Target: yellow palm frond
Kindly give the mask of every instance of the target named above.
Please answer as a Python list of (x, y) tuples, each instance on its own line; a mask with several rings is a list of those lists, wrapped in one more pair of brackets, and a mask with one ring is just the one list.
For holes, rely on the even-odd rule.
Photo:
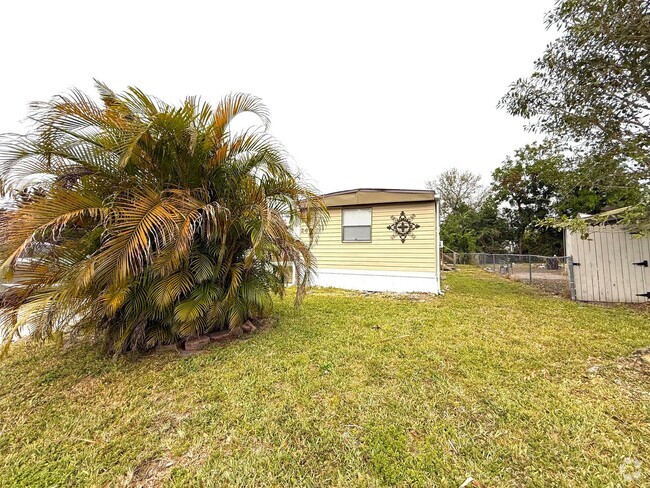
[[(214, 107), (188, 96), (179, 106), (172, 106), (133, 87), (119, 94), (98, 81), (99, 101), (77, 90), (34, 105), (30, 116), (37, 128), (25, 136), (11, 136), (0, 141), (0, 194), (17, 196), (16, 208), (2, 216), (4, 242), (0, 242), (0, 261), (19, 283), (13, 290), (0, 293), (0, 335), (7, 346), (22, 326), (41, 338), (60, 327), (72, 331), (93, 331), (105, 337), (110, 350), (116, 353), (150, 347), (208, 331), (239, 327), (249, 317), (264, 315), (270, 309), (272, 293), (282, 293), (286, 283), (283, 270), (292, 265), (298, 273), (297, 302), (303, 298), (315, 265), (310, 249), (328, 215), (317, 193), (290, 169), (288, 152), (269, 133), (269, 111), (256, 96), (238, 93), (226, 96)], [(262, 124), (233, 134), (230, 123), (244, 112), (258, 116)], [(308, 229), (308, 241), (302, 242), (293, 232), (300, 223)], [(25, 188), (26, 181), (36, 182), (36, 189)]]

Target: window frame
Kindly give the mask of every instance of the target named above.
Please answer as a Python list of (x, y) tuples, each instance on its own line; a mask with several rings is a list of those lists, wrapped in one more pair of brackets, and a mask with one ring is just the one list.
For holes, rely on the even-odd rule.
[[(341, 243), (372, 243), (373, 214), (374, 214), (372, 206), (361, 206), (359, 207), (345, 207), (341, 209)], [(370, 210), (370, 226), (362, 226), (344, 225), (344, 215), (343, 215), (346, 210)], [(370, 238), (367, 240), (345, 240), (344, 235), (344, 229), (347, 227), (370, 227)]]

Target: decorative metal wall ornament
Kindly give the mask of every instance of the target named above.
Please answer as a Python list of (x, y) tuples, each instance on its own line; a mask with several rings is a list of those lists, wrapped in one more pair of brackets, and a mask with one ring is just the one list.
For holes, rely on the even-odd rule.
[(393, 231), (392, 239), (398, 236), (403, 244), (407, 237), (415, 238), (413, 231), (419, 228), (420, 226), (412, 221), (415, 217), (413, 214), (408, 218), (403, 210), (398, 217), (391, 216), (393, 223), (386, 228)]

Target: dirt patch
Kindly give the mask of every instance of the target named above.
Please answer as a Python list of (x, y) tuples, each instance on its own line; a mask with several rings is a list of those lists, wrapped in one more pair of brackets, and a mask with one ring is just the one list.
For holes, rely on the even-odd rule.
[(440, 296), (436, 294), (424, 292), (400, 292), (378, 291), (341, 289), (328, 287), (314, 287), (306, 293), (309, 294), (318, 294), (319, 296), (346, 297), (370, 297), (409, 301), (421, 302), (434, 300)]
[(583, 377), (591, 386), (594, 395), (602, 397), (613, 385), (622, 395), (635, 402), (647, 402), (650, 398), (650, 347), (636, 350), (627, 356), (620, 357), (612, 361), (604, 361), (600, 358), (590, 358), (586, 365)]
[[(570, 298), (570, 293), (569, 280), (567, 276), (559, 274), (543, 273), (532, 273), (532, 286), (551, 294)], [(521, 282), (526, 284), (530, 284), (530, 275), (527, 273), (513, 273), (509, 275), (505, 275), (505, 277), (512, 280)]]
[(630, 356), (624, 359), (624, 361), (630, 363), (630, 365), (639, 369), (650, 375), (650, 345), (649, 347), (638, 349), (633, 352)]
[(646, 401), (650, 399), (650, 346), (633, 351), (629, 356), (619, 358), (612, 369), (614, 377), (614, 381), (622, 391), (635, 400), (639, 400)]
[(170, 458), (164, 457), (157, 459), (149, 459), (141, 463), (132, 471), (126, 474), (119, 484), (119, 486), (144, 488), (161, 486), (168, 477), (170, 468), (176, 463)]
[[(551, 272), (538, 272), (536, 271), (532, 273), (532, 279), (534, 283), (537, 280), (560, 281), (568, 281), (568, 277), (563, 274), (555, 274)], [(517, 272), (515, 273), (511, 273), (509, 276), (517, 280), (521, 281), (530, 280), (531, 274), (527, 272)]]
[(420, 292), (382, 292), (364, 291), (359, 293), (365, 297), (376, 297), (397, 300), (415, 302), (421, 302), (430, 301), (436, 298), (438, 295), (430, 293)]
[(94, 376), (86, 376), (81, 379), (67, 391), (66, 396), (71, 399), (84, 398), (89, 398), (93, 396), (101, 385), (102, 384), (101, 380)]

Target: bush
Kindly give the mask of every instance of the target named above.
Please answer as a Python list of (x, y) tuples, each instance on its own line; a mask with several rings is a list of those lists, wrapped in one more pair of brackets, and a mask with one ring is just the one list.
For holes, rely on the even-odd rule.
[[(0, 296), (0, 327), (5, 351), (18, 331), (25, 328), (35, 337), (44, 338), (61, 331), (95, 333), (106, 339), (107, 349), (115, 353), (145, 349), (209, 331), (239, 327), (246, 319), (268, 314), (272, 293), (282, 293), (287, 283), (287, 267), (296, 267), (299, 302), (315, 265), (308, 246), (294, 234), (300, 224), (315, 238), (327, 215), (315, 190), (305, 183), (289, 168), (287, 151), (268, 133), (269, 113), (259, 99), (242, 93), (225, 96), (214, 108), (192, 96), (175, 108), (132, 87), (118, 95), (99, 82), (100, 104), (78, 90), (32, 106), (33, 130), (24, 136), (7, 135), (2, 142), (0, 174), (4, 195), (19, 195), (27, 185), (41, 189), (29, 198), (15, 198), (15, 205), (5, 213), (4, 241), (0, 246), (5, 278), (16, 283)], [(245, 112), (257, 115), (263, 125), (232, 133), (231, 120)]]

